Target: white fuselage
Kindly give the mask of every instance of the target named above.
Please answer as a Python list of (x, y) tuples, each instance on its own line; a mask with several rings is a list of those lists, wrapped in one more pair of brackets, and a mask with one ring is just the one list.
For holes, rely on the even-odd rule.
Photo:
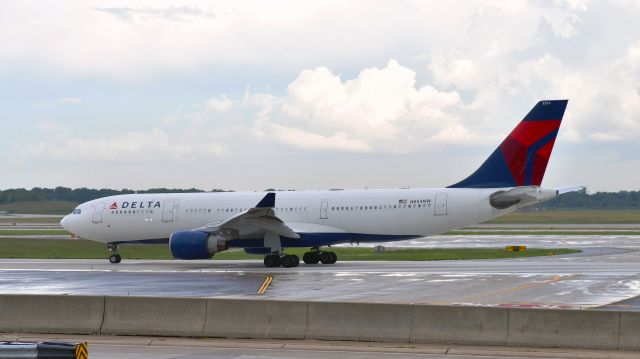
[[(432, 235), (479, 223), (515, 210), (518, 206), (500, 210), (490, 206), (489, 195), (503, 189), (433, 188), (416, 189), (296, 191), (284, 191), (276, 192), (274, 213), (298, 234), (337, 235), (337, 242), (393, 240)], [(132, 194), (107, 197), (84, 203), (62, 221), (63, 226), (82, 238), (103, 242), (123, 242), (168, 239), (175, 231), (192, 230), (207, 225), (218, 223), (254, 206), (264, 197), (266, 192), (222, 192), (216, 193), (148, 194)], [(251, 238), (251, 233), (241, 233), (239, 238)]]

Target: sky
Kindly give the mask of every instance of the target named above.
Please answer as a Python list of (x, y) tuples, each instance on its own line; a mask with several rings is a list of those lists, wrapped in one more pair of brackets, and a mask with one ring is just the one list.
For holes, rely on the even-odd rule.
[(537, 101), (545, 99), (570, 99), (542, 186), (586, 185), (590, 191), (640, 190), (640, 2), (636, 1), (325, 1), (0, 1), (0, 189), (63, 186), (72, 187), (144, 189), (158, 187), (241, 190), (355, 188), (445, 187), (464, 178), (477, 168)]

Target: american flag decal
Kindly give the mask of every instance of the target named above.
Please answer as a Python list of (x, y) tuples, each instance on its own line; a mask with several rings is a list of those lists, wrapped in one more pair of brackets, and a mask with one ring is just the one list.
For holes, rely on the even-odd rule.
[(405, 199), (400, 199), (399, 202), (399, 204), (407, 204), (408, 201)]

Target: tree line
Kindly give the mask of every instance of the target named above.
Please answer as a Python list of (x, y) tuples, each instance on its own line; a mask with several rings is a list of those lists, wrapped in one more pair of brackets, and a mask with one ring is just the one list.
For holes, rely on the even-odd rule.
[(566, 208), (602, 209), (640, 209), (640, 191), (620, 191), (618, 192), (597, 192), (592, 194), (588, 194), (584, 192), (572, 192), (564, 194), (554, 199), (540, 204), (535, 207), (540, 208), (547, 208), (551, 209)]
[[(79, 188), (73, 189), (65, 187), (47, 188), (35, 187), (29, 190), (22, 188), (14, 189), (0, 190), (0, 204), (4, 204), (20, 202), (43, 201), (66, 201), (80, 203), (103, 197), (122, 194), (145, 193), (176, 193), (199, 192), (206, 192), (203, 190), (194, 188), (186, 189), (155, 188), (144, 190), (138, 190), (124, 189), (123, 190)], [(214, 189), (209, 192), (225, 192), (220, 189)]]
[[(80, 203), (107, 196), (138, 193), (176, 193), (199, 192), (226, 192), (221, 189), (213, 189), (209, 191), (194, 188), (186, 189), (156, 188), (141, 190), (124, 189), (120, 190), (79, 188), (73, 189), (65, 187), (47, 188), (35, 187), (31, 189), (18, 188), (14, 189), (0, 190), (0, 204), (33, 201), (66, 201)], [(552, 209), (565, 208), (606, 209), (610, 208), (627, 209), (640, 209), (640, 191), (620, 191), (618, 192), (598, 192), (591, 194), (583, 192), (576, 192), (568, 193), (549, 201), (539, 204), (536, 208), (548, 208)], [(268, 192), (274, 189), (267, 189)]]

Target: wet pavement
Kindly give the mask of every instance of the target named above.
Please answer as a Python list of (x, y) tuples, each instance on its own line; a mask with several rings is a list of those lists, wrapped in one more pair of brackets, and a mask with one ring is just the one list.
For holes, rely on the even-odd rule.
[[(640, 251), (626, 249), (590, 248), (578, 255), (539, 257), (514, 259), (416, 262), (339, 262), (334, 265), (301, 265), (296, 268), (266, 268), (257, 260), (235, 261), (176, 261), (126, 260), (116, 266), (104, 260), (42, 260), (0, 259), (0, 293), (59, 294), (82, 294), (193, 297), (224, 297), (266, 299), (442, 304), (523, 307), (590, 308), (621, 302), (640, 295)], [(260, 296), (256, 294), (268, 274), (275, 278), (264, 295)], [(640, 310), (640, 300), (625, 303), (625, 310)]]

